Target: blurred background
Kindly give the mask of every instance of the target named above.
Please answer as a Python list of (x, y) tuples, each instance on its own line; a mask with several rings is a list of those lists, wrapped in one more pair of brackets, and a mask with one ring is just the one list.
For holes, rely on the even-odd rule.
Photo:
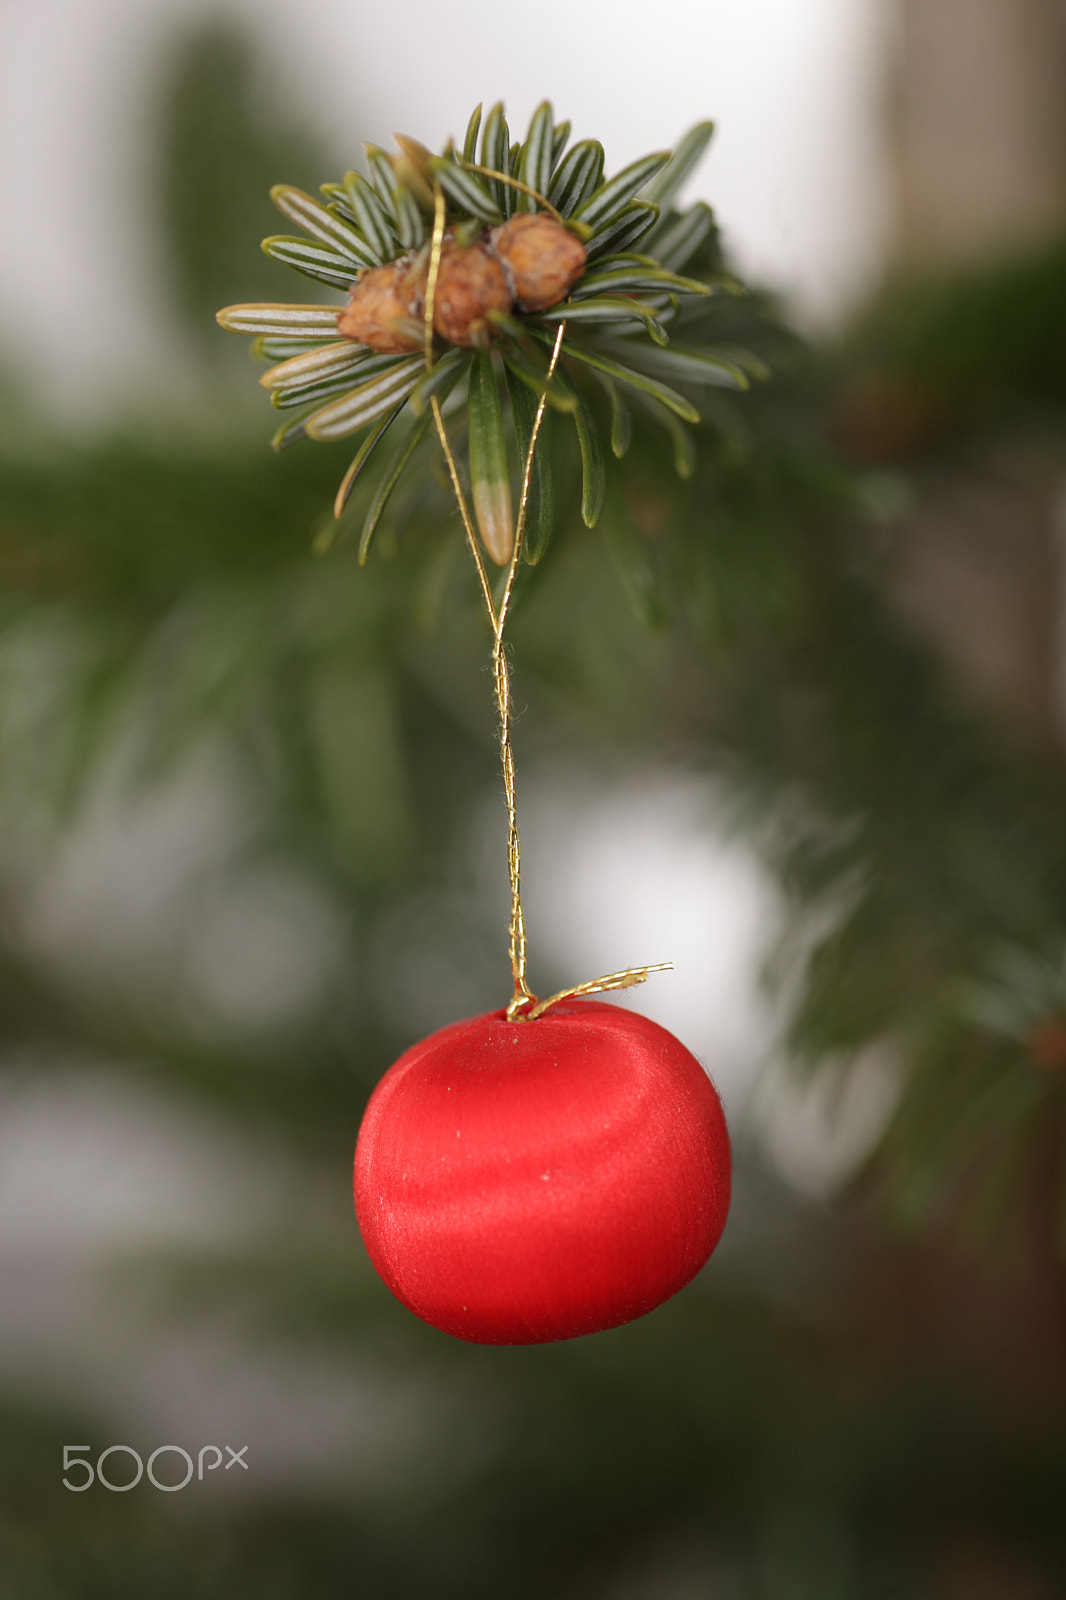
[[(0, 0), (0, 1598), (533, 1596), (543, 1600), (1044, 1600), (1066, 1592), (1066, 9), (1052, 0), (695, 0), (658, 17), (637, 4), (378, 8), (332, 0)], [(234, 299), (306, 299), (307, 287), (257, 250), (276, 225), (268, 185), (335, 179), (396, 128), (436, 145), (499, 96), (519, 129), (544, 94), (619, 166), (710, 114), (719, 133), (687, 192), (715, 205), (725, 257), (756, 289), (714, 316), (716, 332), (763, 355), (771, 381), (707, 406), (694, 476), (683, 483), (654, 432), (615, 468), (602, 526), (579, 524), (577, 452), (556, 428), (557, 531), (514, 617), (516, 738), (533, 984), (541, 992), (644, 960), (676, 963), (628, 1000), (679, 1033), (723, 1091), (734, 1142), (737, 1191), (723, 1242), (706, 1270), (665, 1308), (609, 1334), (537, 1349), (468, 1347), (422, 1325), (392, 1300), (369, 1267), (351, 1212), (350, 1160), (366, 1095), (395, 1056), (423, 1033), (507, 997), (505, 832), (482, 617), (447, 496), (431, 479), (400, 498), (370, 563), (309, 554), (348, 458), (343, 444), (269, 452), (270, 414), (243, 345), (215, 328), (213, 310)], [(63, 1446), (249, 1450), (179, 1493), (64, 1489)]]

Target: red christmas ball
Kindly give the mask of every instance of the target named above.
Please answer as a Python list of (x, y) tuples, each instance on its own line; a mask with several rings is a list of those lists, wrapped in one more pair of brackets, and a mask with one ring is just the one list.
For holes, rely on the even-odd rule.
[(513, 1344), (551, 1341), (611, 1328), (652, 1310), (686, 1284), (707, 1260), (724, 1228), (730, 1193), (730, 1145), (718, 1094), (698, 1062), (673, 1035), (644, 1017), (616, 1006), (587, 1000), (563, 1002), (533, 1021), (508, 1021), (501, 1011), (452, 1025), (413, 1046), (387, 1072), (372, 1095), (359, 1133), (354, 1184), (357, 1218), (369, 1255), (386, 1285), (414, 1314), (447, 1333), (476, 1343)]

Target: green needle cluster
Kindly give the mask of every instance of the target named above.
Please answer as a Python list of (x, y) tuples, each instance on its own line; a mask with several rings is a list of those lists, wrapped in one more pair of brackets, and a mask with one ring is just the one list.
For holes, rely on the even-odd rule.
[[(368, 144), (365, 173), (349, 172), (342, 182), (322, 184), (321, 201), (289, 185), (274, 187), (272, 200), (303, 236), (272, 236), (262, 243), (267, 254), (333, 289), (352, 292), (368, 270), (429, 255), (435, 191), (444, 196), (449, 237), (469, 242), (523, 213), (546, 212), (582, 241), (586, 267), (564, 300), (539, 311), (490, 312), (491, 348), (466, 349), (436, 338), (430, 366), (423, 353), (382, 354), (351, 338), (337, 337), (344, 305), (241, 304), (217, 313), (223, 328), (254, 336), (254, 356), (270, 364), (261, 381), (286, 418), (272, 440), (277, 450), (305, 436), (324, 441), (358, 435), (358, 448), (335, 499), (339, 518), (357, 480), (372, 470), (379, 476), (359, 541), (364, 560), (389, 498), (430, 432), (428, 402), (435, 393), (449, 415), (469, 426), (468, 469), (482, 537), (496, 560), (509, 543), (499, 526), (511, 516), (510, 484), (528, 444), (533, 414), (540, 397), (575, 425), (582, 463), (582, 517), (594, 527), (605, 503), (605, 452), (596, 413), (608, 419), (607, 438), (616, 458), (630, 447), (633, 405), (670, 432), (677, 471), (688, 476), (696, 454), (688, 428), (700, 422), (699, 396), (709, 386), (742, 389), (764, 372), (758, 359), (742, 350), (685, 338), (686, 319), (711, 296), (742, 293), (740, 284), (718, 269), (714, 215), (703, 201), (681, 209), (676, 196), (708, 145), (713, 124), (697, 124), (672, 151), (649, 154), (605, 179), (603, 146), (591, 138), (569, 145), (570, 124), (556, 122), (546, 100), (534, 111), (525, 140), (512, 144), (502, 104), (472, 113), (461, 152), (450, 142), (439, 156), (405, 137), (396, 156)], [(546, 451), (540, 451), (534, 475), (524, 551), (531, 565), (540, 560), (551, 536), (553, 499)], [(560, 359), (550, 380), (547, 367), (560, 323), (566, 324)], [(390, 432), (396, 441), (391, 456), (381, 447)]]

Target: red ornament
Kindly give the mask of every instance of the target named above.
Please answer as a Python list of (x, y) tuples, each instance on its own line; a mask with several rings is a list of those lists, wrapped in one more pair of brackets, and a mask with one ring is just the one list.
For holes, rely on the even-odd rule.
[(476, 1343), (510, 1344), (552, 1341), (618, 1326), (653, 1309), (686, 1284), (705, 1263), (723, 1231), (730, 1195), (730, 1145), (718, 1094), (698, 1062), (673, 1035), (641, 1015), (602, 1002), (563, 1001), (535, 1020), (509, 1022), (501, 1011), (454, 1024), (413, 1046), (390, 1068), (372, 1095), (360, 1131), (355, 1161), (355, 1203), (359, 1225), (371, 1259), (387, 1286), (413, 1313), (445, 1332)]

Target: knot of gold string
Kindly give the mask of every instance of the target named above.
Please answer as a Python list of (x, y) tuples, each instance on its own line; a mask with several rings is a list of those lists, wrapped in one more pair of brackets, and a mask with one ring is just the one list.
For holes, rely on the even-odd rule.
[[(514, 991), (506, 1009), (507, 1020), (534, 1020), (562, 1000), (629, 987), (644, 982), (651, 973), (672, 969), (672, 963), (661, 963), (620, 970), (562, 990), (540, 1001), (526, 983), (527, 947), (521, 892), (521, 847), (517, 819), (515, 769), (511, 733), (510, 674), (503, 640), (525, 535), (535, 451), (546, 407), (546, 388), (554, 376), (566, 330), (565, 320), (559, 324), (547, 372), (545, 391), (540, 394), (524, 462), (513, 547), (499, 604), (495, 604), (489, 578), (446, 431), (440, 401), (435, 394), (430, 397), (431, 411), (493, 632), (492, 669), (500, 733), (500, 752), (508, 821), (508, 866), (511, 894), (509, 949)], [(434, 181), (434, 221), (424, 307), (424, 349), (427, 374), (433, 369), (434, 303), (445, 230), (445, 199), (439, 183)], [(530, 195), (554, 215), (558, 215), (545, 199), (527, 186), (501, 173), (491, 174)]]

